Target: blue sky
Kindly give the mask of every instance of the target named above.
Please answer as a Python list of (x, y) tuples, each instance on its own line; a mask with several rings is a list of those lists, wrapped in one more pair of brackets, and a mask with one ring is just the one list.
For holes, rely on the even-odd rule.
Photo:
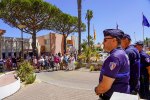
[[(105, 29), (112, 28), (116, 28), (116, 23), (118, 23), (120, 29), (127, 33), (131, 36), (133, 44), (135, 42), (135, 38), (137, 40), (143, 40), (143, 36), (142, 19), (142, 11), (150, 23), (150, 0), (82, 0), (82, 20), (87, 26), (87, 21), (85, 20), (85, 16), (88, 9), (92, 10), (93, 12), (93, 18), (91, 21), (90, 33), (93, 37), (93, 25), (96, 31), (96, 35), (97, 35), (95, 43), (104, 41), (103, 40), (103, 30)], [(74, 16), (78, 16), (77, 9), (77, 0), (44, 0), (56, 6), (61, 9), (64, 13), (67, 13)], [(19, 30), (15, 28), (12, 28), (4, 23), (0, 20), (0, 29), (5, 29), (6, 31), (5, 36), (21, 37), (20, 30)], [(146, 37), (150, 38), (150, 27), (144, 27), (144, 35), (145, 39)], [(40, 31), (37, 35), (37, 36), (47, 34), (51, 31)], [(82, 39), (85, 39), (87, 36), (87, 30), (86, 32), (82, 32)], [(26, 34), (24, 34), (24, 37), (30, 37), (30, 35)], [(79, 35), (76, 33), (74, 33), (74, 35)]]

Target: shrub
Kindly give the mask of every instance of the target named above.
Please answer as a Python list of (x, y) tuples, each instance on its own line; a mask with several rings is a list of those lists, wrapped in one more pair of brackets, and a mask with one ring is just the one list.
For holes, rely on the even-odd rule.
[(76, 62), (75, 60), (74, 65), (77, 66), (78, 64), (77, 60)]
[(95, 70), (94, 66), (90, 66), (90, 71), (94, 71)]
[(80, 64), (78, 64), (80, 63), (76, 61), (74, 64), (75, 65), (75, 69), (77, 69), (81, 68)]
[(150, 55), (150, 51), (148, 51), (147, 54)]
[(30, 84), (34, 82), (36, 78), (36, 75), (34, 75), (34, 71), (33, 67), (29, 62), (25, 61), (24, 60), (21, 64), (20, 62), (19, 68), (17, 72), (17, 76), (19, 76), (21, 81), (27, 83), (25, 84)]
[(29, 74), (27, 78), (26, 76), (26, 84), (31, 84), (35, 81), (36, 77), (37, 76), (33, 74)]

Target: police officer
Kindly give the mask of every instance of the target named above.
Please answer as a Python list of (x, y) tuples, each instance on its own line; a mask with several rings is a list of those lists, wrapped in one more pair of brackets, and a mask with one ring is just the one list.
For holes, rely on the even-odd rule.
[(129, 82), (130, 88), (130, 93), (136, 95), (138, 93), (140, 86), (139, 82), (140, 84), (140, 55), (138, 50), (132, 45), (130, 45), (131, 41), (131, 39), (129, 35), (128, 34), (124, 34), (124, 35), (121, 41), (121, 45), (122, 47), (125, 51), (129, 58), (130, 64), (130, 78)]
[(130, 74), (129, 62), (128, 57), (125, 52), (120, 46), (122, 35), (123, 37), (124, 32), (118, 29), (107, 29), (103, 31), (104, 35), (104, 39), (103, 43), (104, 45), (104, 49), (105, 51), (110, 53), (110, 54), (106, 60), (105, 60), (101, 70), (99, 81), (99, 83), (97, 87), (95, 87), (95, 92), (98, 96), (99, 94), (100, 99), (105, 100), (109, 100), (113, 93), (114, 92), (129, 93), (129, 72)]
[(140, 57), (141, 64), (140, 62), (140, 72), (141, 70), (140, 75), (140, 89), (139, 94), (142, 99), (145, 99), (150, 100), (149, 93), (149, 85), (150, 71), (150, 59), (149, 55), (144, 52), (143, 49), (143, 42), (141, 41), (137, 41), (135, 44), (135, 46), (138, 50), (140, 54), (141, 59)]

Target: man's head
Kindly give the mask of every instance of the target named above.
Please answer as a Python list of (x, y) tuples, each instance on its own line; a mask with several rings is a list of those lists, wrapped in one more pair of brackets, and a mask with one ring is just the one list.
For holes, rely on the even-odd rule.
[(135, 46), (138, 50), (139, 52), (143, 50), (144, 42), (142, 41), (138, 41), (134, 44)]
[(130, 45), (131, 41), (130, 35), (126, 34), (124, 34), (122, 39), (121, 40), (121, 45), (123, 49), (124, 47), (124, 49), (128, 47)]
[(124, 34), (125, 33), (121, 30), (117, 29), (107, 29), (103, 31), (104, 37), (104, 41), (103, 42), (104, 46), (104, 50), (108, 52), (109, 52), (120, 45), (121, 40)]

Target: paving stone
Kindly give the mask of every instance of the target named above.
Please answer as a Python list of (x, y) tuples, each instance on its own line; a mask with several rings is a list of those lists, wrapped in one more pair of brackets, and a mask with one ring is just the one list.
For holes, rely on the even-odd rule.
[(5, 100), (98, 100), (98, 96), (95, 95), (94, 91), (90, 90), (84, 90), (69, 88), (65, 87), (61, 87), (53, 85), (46, 83), (42, 82), (40, 83), (35, 83), (27, 86), (21, 89), (16, 93), (11, 96), (4, 99)]

